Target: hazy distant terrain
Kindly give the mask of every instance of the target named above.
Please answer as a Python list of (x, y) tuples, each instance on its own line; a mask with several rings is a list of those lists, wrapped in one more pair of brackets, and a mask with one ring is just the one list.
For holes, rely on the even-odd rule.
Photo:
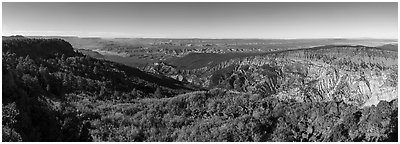
[(389, 39), (162, 39), (140, 38), (89, 38), (81, 37), (35, 36), (31, 36), (28, 38), (59, 38), (68, 41), (76, 49), (85, 49), (81, 52), (97, 57), (100, 55), (87, 51), (89, 50), (97, 52), (101, 52), (105, 59), (126, 64), (132, 66), (141, 66), (145, 64), (162, 61), (168, 61), (175, 58), (184, 56), (190, 53), (260, 53), (282, 50), (304, 48), (308, 48), (316, 46), (331, 45), (353, 45), (376, 46), (381, 46), (387, 44), (397, 44), (397, 40)]
[(182, 141), (186, 142), (215, 141), (241, 142), (260, 141), (283, 142), (287, 141), (304, 142), (331, 142), (335, 141), (352, 142), (398, 141), (398, 59), (397, 40), (357, 39), (350, 40), (344, 39), (267, 40), (253, 39), (112, 39), (65, 37), (24, 37), (3, 37), (2, 58), (3, 69), (2, 114), (2, 141), (158, 141), (169, 142)]

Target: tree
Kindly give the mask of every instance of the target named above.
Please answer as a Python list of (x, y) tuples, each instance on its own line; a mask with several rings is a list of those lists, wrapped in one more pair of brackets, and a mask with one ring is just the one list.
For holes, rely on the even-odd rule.
[(63, 79), (62, 81), (63, 87), (67, 87), (69, 83), (68, 82), (68, 78), (67, 74), (63, 73), (63, 77), (62, 75)]
[(99, 70), (98, 72), (98, 67), (96, 65), (93, 70), (94, 74), (98, 74)]
[(66, 55), (64, 54), (62, 54), (61, 58), (63, 61), (66, 60)]
[(25, 61), (29, 61), (30, 60), (30, 56), (28, 54), (25, 58)]
[(100, 99), (104, 98), (106, 92), (105, 91), (106, 88), (103, 86), (101, 86), (101, 89), (98, 96)]
[(154, 97), (158, 98), (162, 98), (162, 95), (160, 87), (157, 87), (157, 88), (154, 93)]
[(46, 89), (49, 93), (51, 90), (51, 88), (49, 84), (47, 84)]
[(90, 122), (86, 122), (82, 127), (80, 132), (79, 141), (82, 142), (89, 142), (93, 141), (93, 139), (90, 134), (89, 130), (91, 127), (91, 126)]
[(120, 91), (114, 91), (113, 98), (114, 99), (119, 100), (121, 95)]
[(136, 88), (133, 88), (130, 95), (131, 98), (136, 98), (138, 96), (138, 92), (137, 92)]

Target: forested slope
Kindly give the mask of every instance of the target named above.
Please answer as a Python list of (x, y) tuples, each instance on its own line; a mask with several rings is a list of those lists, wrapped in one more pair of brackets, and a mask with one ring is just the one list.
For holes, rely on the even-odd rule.
[[(83, 120), (79, 118), (75, 107), (70, 104), (71, 99), (82, 96), (93, 100), (127, 102), (135, 100), (134, 99), (155, 97), (159, 98), (164, 97), (169, 97), (193, 90), (184, 84), (178, 81), (158, 75), (152, 75), (134, 68), (106, 61), (94, 59), (83, 55), (74, 51), (70, 44), (62, 40), (54, 39), (31, 39), (20, 38), (16, 39), (9, 39), (3, 40), (2, 66), (3, 72), (3, 89), (2, 94), (3, 104), (3, 140), (46, 141), (80, 141), (89, 136), (83, 136), (81, 131), (87, 131), (83, 124)], [(68, 133), (76, 134), (76, 136), (67, 136)]]

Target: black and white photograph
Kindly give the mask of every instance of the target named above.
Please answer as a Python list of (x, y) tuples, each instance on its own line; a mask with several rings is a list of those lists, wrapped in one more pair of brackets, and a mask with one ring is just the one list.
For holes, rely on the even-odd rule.
[(20, 2), (2, 1), (2, 77), (1, 109), (2, 113), (2, 142), (398, 142), (398, 1), (378, 2), (325, 2), (215, 1), (154, 1), (150, 2), (138, 1), (37, 2), (24, 1)]

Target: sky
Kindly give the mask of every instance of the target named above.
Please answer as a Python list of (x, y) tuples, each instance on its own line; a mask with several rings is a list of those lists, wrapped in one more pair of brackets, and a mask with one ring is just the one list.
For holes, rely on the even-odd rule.
[(86, 37), (132, 37), (155, 38), (249, 38), (272, 39), (315, 38), (384, 38), (397, 39), (398, 25), (398, 10), (397, 3), (301, 3), (274, 3), (270, 2), (256, 3), (158, 3), (51, 3), (19, 3), (2, 2), (2, 35), (11, 35), (75, 36)]

